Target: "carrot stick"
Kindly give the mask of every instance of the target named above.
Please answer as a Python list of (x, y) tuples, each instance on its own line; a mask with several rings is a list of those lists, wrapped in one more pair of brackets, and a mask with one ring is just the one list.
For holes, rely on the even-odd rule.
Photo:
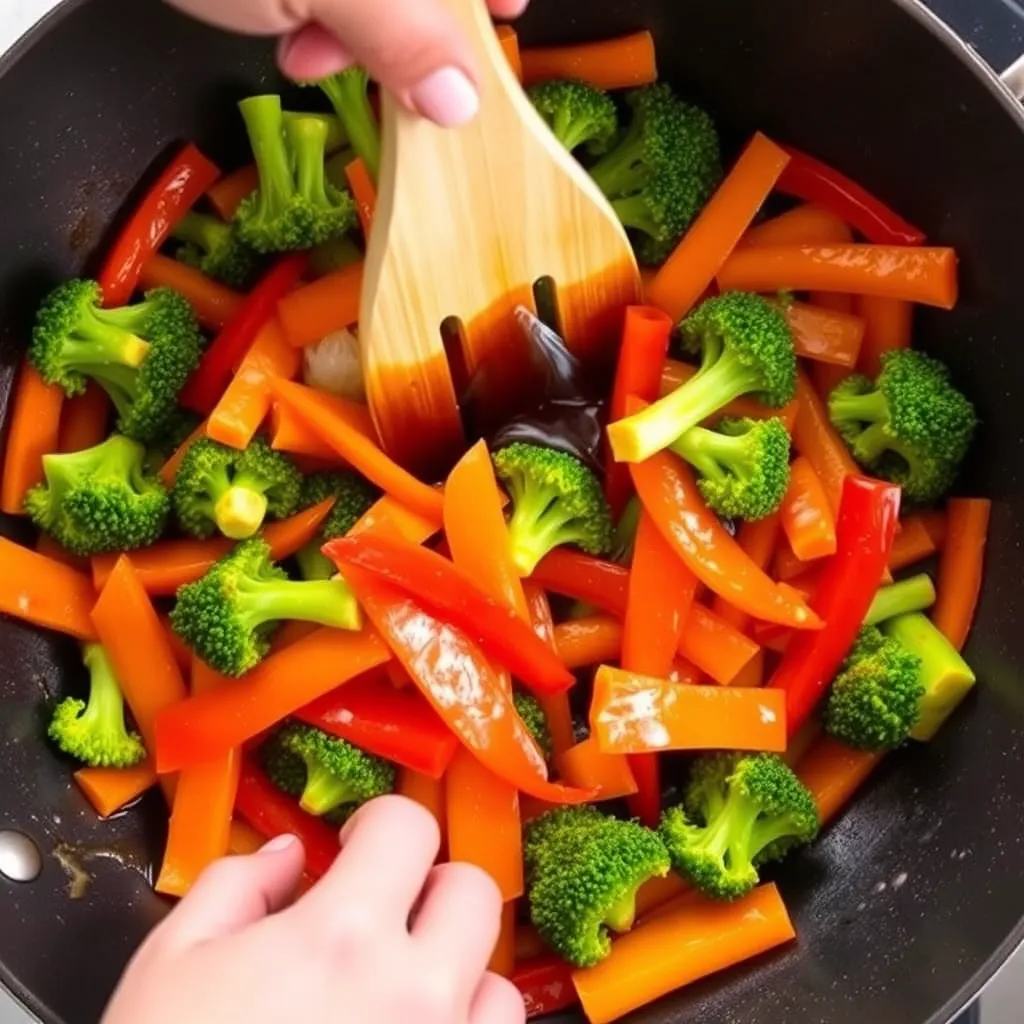
[(859, 295), (871, 295), (951, 309), (957, 302), (957, 258), (954, 249), (941, 247), (911, 247), (851, 244), (847, 245), (749, 247), (736, 251), (717, 272), (719, 289), (770, 292), (784, 289), (833, 291)]
[(766, 883), (734, 903), (692, 902), (639, 926), (613, 943), (611, 955), (594, 967), (573, 972), (573, 980), (589, 1024), (607, 1024), (675, 990), (793, 940), (796, 934), (776, 887)]
[(35, 545), (35, 551), (45, 557), (58, 562), (82, 574), (89, 575), (90, 571), (90, 564), (89, 559), (81, 556), (74, 555), (62, 546), (52, 537), (45, 533), (39, 533)]
[(233, 378), (208, 418), (206, 430), (210, 437), (224, 444), (241, 449), (248, 445), (270, 410), (272, 402), (271, 379), (290, 379), (297, 374), (301, 365), (301, 356), (285, 342), (280, 325), (276, 319), (271, 319), (258, 333)]
[(515, 899), (505, 903), (502, 908), (500, 929), (498, 938), (488, 966), (488, 971), (510, 979), (515, 970), (516, 950), (516, 916), (517, 905)]
[[(217, 561), (233, 549), (235, 543), (225, 537), (200, 542), (188, 539), (165, 541), (123, 556), (129, 561), (146, 593), (156, 596), (173, 595), (180, 586), (198, 579)], [(270, 545), (273, 560), (278, 561), (293, 554), (313, 538), (330, 510), (332, 502), (328, 500), (286, 519), (267, 525), (261, 534)], [(105, 586), (117, 560), (115, 555), (103, 555), (92, 558), (93, 582), (98, 589)]]
[(259, 184), (259, 175), (255, 164), (249, 164), (228, 175), (221, 178), (207, 191), (206, 196), (222, 219), (226, 221), (232, 220), (241, 202), (256, 190)]
[(963, 650), (973, 621), (981, 586), (985, 549), (991, 512), (991, 500), (956, 498), (949, 501), (947, 509), (947, 534), (939, 567), (937, 588), (938, 596), (932, 617), (935, 624), (957, 650)]
[(130, 768), (82, 768), (74, 773), (75, 781), (100, 817), (108, 817), (121, 810), (158, 782), (151, 758), (139, 764)]
[(619, 660), (622, 648), (623, 628), (621, 621), (608, 617), (596, 615), (577, 619), (571, 619), (557, 625), (554, 632), (555, 648), (560, 658), (567, 668), (574, 670)]
[(58, 451), (65, 452), (78, 452), (99, 444), (107, 437), (111, 403), (105, 391), (93, 382), (89, 382), (85, 392), (66, 401), (61, 412)]
[(147, 290), (152, 288), (167, 287), (179, 293), (187, 300), (200, 324), (210, 331), (219, 332), (237, 315), (244, 301), (244, 296), (207, 276), (197, 269), (167, 256), (158, 253), (151, 256), (143, 266), (140, 279), (140, 287)]
[(287, 342), (298, 349), (318, 342), (326, 336), (357, 322), (363, 274), (363, 263), (355, 263), (331, 273), (286, 295), (278, 304), (278, 316)]
[(358, 157), (345, 166), (345, 176), (356, 204), (362, 230), (365, 239), (369, 238), (375, 210), (377, 195), (374, 183), (365, 164), (361, 158)]
[(96, 598), (92, 583), (87, 576), (61, 563), (23, 547), (4, 537), (0, 537), (0, 612), (34, 625), (68, 634), (80, 640), (94, 640), (97, 632), (89, 615)]
[(786, 317), (792, 332), (797, 355), (818, 362), (837, 365), (849, 370), (856, 364), (865, 336), (865, 320), (858, 316), (802, 302), (793, 302), (786, 309)]
[(10, 515), (24, 514), (23, 502), (29, 489), (43, 481), (42, 456), (58, 450), (61, 415), (64, 393), (60, 387), (46, 384), (32, 365), (24, 360), (13, 389), (0, 486), (0, 511)]
[(637, 893), (636, 900), (636, 919), (642, 922), (651, 912), (680, 896), (691, 891), (689, 885), (675, 872), (670, 871), (666, 876), (651, 878), (641, 886)]
[(865, 324), (864, 342), (857, 365), (858, 371), (875, 379), (881, 369), (881, 357), (885, 352), (909, 347), (911, 343), (913, 312), (911, 303), (897, 299), (864, 295), (857, 299), (857, 310)]
[(836, 549), (835, 519), (824, 488), (808, 459), (801, 455), (792, 463), (790, 483), (780, 509), (780, 522), (794, 555), (804, 562), (834, 554)]
[(426, 518), (442, 521), (443, 498), (440, 492), (420, 481), (389, 458), (382, 450), (353, 427), (345, 410), (347, 402), (305, 386), (278, 379), (272, 383), (277, 397), (286, 404), (314, 431), (354, 468), (383, 490), (416, 513)]
[[(763, 570), (767, 569), (777, 545), (780, 528), (779, 514), (775, 513), (761, 520), (743, 522), (737, 534), (737, 542), (753, 563)], [(722, 619), (740, 631), (745, 631), (750, 621), (750, 616), (740, 610), (721, 597), (716, 596), (711, 605), (711, 610)]]
[(159, 471), (158, 476), (165, 487), (169, 488), (173, 487), (178, 469), (188, 451), (196, 440), (207, 435), (207, 422), (203, 420), (178, 447), (166, 461)]
[(658, 79), (654, 43), (650, 31), (641, 31), (633, 34), (598, 42), (565, 46), (523, 49), (521, 53), (522, 81), (526, 87), (551, 79), (568, 78), (583, 81), (602, 89), (618, 89), (650, 84)]
[[(663, 309), (676, 322), (691, 308), (715, 278), (750, 224), (790, 159), (786, 153), (762, 134), (757, 133), (728, 176), (656, 276), (647, 291), (648, 302)], [(754, 248), (741, 250), (741, 254), (771, 251)]]
[(160, 614), (161, 624), (177, 664), (183, 676), (192, 672), (193, 660), (193, 654), (184, 642), (172, 628), (169, 615)]
[(891, 573), (912, 565), (933, 555), (937, 549), (935, 542), (920, 515), (912, 515), (901, 520), (901, 531), (895, 536), (888, 565)]
[(827, 734), (817, 740), (800, 760), (797, 769), (798, 776), (811, 792), (815, 799), (822, 825), (832, 820), (882, 759), (882, 753), (851, 749)]
[(522, 82), (523, 76), (523, 68), (517, 34), (511, 26), (506, 24), (498, 24), (496, 28), (496, 34), (511, 68), (518, 79)]
[[(569, 785), (598, 791), (593, 799), (599, 801), (635, 797), (640, 790), (631, 765), (633, 759), (621, 755), (602, 753), (595, 738), (591, 737), (574, 745), (562, 754), (559, 766), (561, 779)], [(656, 770), (651, 776), (656, 782), (659, 775)], [(660, 789), (655, 793), (660, 803)], [(631, 804), (631, 813), (636, 813)]]
[(915, 516), (928, 533), (931, 538), (936, 550), (941, 550), (945, 544), (948, 527), (947, 516), (945, 510), (931, 510), (919, 513)]
[(276, 450), (287, 452), (293, 455), (303, 456), (334, 463), (339, 461), (337, 454), (317, 435), (309, 430), (304, 421), (300, 420), (287, 405), (275, 402), (271, 409), (269, 423), (269, 432), (271, 447)]
[[(430, 812), (437, 822), (443, 841), (446, 834), (445, 795), (445, 784), (443, 779), (433, 779), (428, 776), (407, 768), (400, 768), (399, 773), (398, 793), (418, 803)], [(444, 855), (443, 850), (440, 856)]]
[(839, 216), (817, 205), (808, 203), (800, 205), (781, 215), (751, 227), (741, 239), (740, 246), (769, 246), (803, 244), (815, 244), (820, 245), (852, 242), (853, 234), (849, 227)]

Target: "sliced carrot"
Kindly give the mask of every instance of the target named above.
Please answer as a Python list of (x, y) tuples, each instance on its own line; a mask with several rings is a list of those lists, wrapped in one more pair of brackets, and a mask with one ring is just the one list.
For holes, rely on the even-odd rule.
[(105, 391), (93, 382), (89, 382), (85, 392), (66, 401), (61, 412), (59, 439), (59, 452), (77, 452), (96, 446), (106, 438), (109, 432), (108, 427), (111, 411), (111, 403)]
[(503, 977), (510, 978), (514, 972), (516, 959), (516, 900), (505, 902), (502, 909), (500, 930), (498, 938), (488, 966), (488, 970)]
[(358, 157), (346, 165), (345, 170), (346, 179), (355, 201), (364, 238), (368, 239), (370, 235), (376, 204), (377, 195), (374, 183), (365, 164), (361, 158)]
[(95, 640), (96, 631), (90, 615), (96, 597), (92, 583), (87, 576), (61, 563), (23, 547), (4, 537), (0, 537), (0, 612), (34, 625), (68, 634), (80, 640)]
[(557, 625), (554, 632), (556, 650), (564, 665), (573, 670), (594, 666), (602, 663), (618, 661), (622, 648), (623, 626), (620, 621), (606, 616), (596, 615), (566, 621)]
[(944, 510), (930, 510), (917, 514), (916, 518), (920, 521), (931, 538), (936, 550), (941, 550), (945, 544), (948, 527), (947, 515)]
[(780, 509), (780, 522), (794, 555), (803, 562), (825, 557), (835, 553), (836, 547), (835, 519), (826, 492), (811, 463), (805, 456), (800, 456), (792, 463), (790, 483)]
[(207, 422), (203, 420), (175, 450), (160, 469), (158, 476), (165, 487), (169, 488), (173, 487), (179, 466), (193, 443), (201, 437), (207, 436)]
[(443, 779), (433, 779), (428, 776), (407, 768), (401, 768), (399, 772), (398, 793), (418, 803), (431, 813), (437, 822), (443, 841), (447, 830), (445, 807), (445, 784)]
[(883, 753), (851, 749), (830, 736), (824, 735), (817, 740), (800, 760), (797, 769), (798, 776), (814, 797), (822, 824), (826, 824), (833, 819), (881, 760)]
[(193, 661), (193, 655), (191, 651), (177, 633), (172, 628), (169, 615), (160, 614), (161, 624), (179, 669), (184, 676), (192, 673)]
[[(188, 540), (165, 541), (123, 556), (129, 561), (146, 593), (157, 596), (173, 595), (181, 585), (198, 580), (214, 563), (232, 550), (235, 543), (225, 537), (206, 541)], [(292, 555), (312, 539), (330, 511), (332, 501), (327, 500), (287, 519), (269, 524), (261, 534), (270, 546), (272, 558), (277, 561)], [(103, 555), (92, 558), (93, 582), (98, 589), (104, 587), (117, 561), (116, 555)]]
[[(305, 456), (336, 464), (340, 461), (335, 451), (315, 433), (309, 430), (305, 422), (295, 415), (289, 406), (276, 401), (271, 408), (269, 423), (269, 432), (271, 447), (279, 451), (283, 451), (293, 455)], [(372, 422), (367, 411), (368, 428), (372, 431)]]
[(222, 219), (226, 221), (232, 220), (241, 202), (254, 192), (259, 187), (259, 174), (255, 164), (249, 164), (232, 173), (221, 178), (207, 191), (206, 196)]
[(383, 490), (416, 513), (440, 523), (443, 510), (443, 498), (441, 493), (418, 479), (390, 459), (382, 450), (352, 426), (343, 400), (308, 387), (279, 379), (273, 382), (275, 393), (280, 400), (289, 405), (296, 414), (354, 468)]
[(496, 28), (497, 37), (508, 62), (517, 78), (522, 82), (523, 74), (523, 69), (517, 34), (511, 26), (506, 24), (498, 24)]
[(207, 276), (197, 269), (167, 256), (158, 253), (151, 256), (143, 266), (140, 279), (140, 287), (146, 290), (159, 287), (167, 287), (179, 293), (187, 300), (200, 324), (210, 331), (219, 332), (238, 314), (244, 301), (244, 296)]
[(82, 768), (74, 773), (74, 780), (100, 817), (108, 817), (123, 809), (139, 797), (158, 781), (151, 759), (147, 759), (140, 764), (130, 768)]
[(781, 215), (751, 227), (741, 239), (740, 246), (769, 246), (799, 244), (823, 244), (846, 243), (853, 241), (853, 235), (848, 225), (838, 216), (820, 206), (808, 203), (800, 205)]
[(12, 391), (11, 408), (8, 418), (7, 438), (0, 481), (0, 511), (10, 515), (24, 514), (24, 500), (29, 489), (43, 481), (42, 456), (58, 451), (61, 416), (65, 394), (59, 386), (46, 384), (32, 365), (24, 360)]
[(796, 934), (776, 886), (766, 883), (736, 902), (691, 901), (638, 927), (613, 942), (611, 955), (594, 967), (573, 972), (573, 980), (589, 1024), (607, 1024), (675, 990), (758, 955), (794, 939)]
[(865, 336), (865, 321), (860, 317), (851, 314), (801, 302), (793, 302), (786, 307), (786, 317), (792, 332), (796, 351), (799, 356), (818, 362), (837, 365), (849, 370), (856, 364)]
[[(742, 522), (737, 535), (737, 541), (741, 548), (754, 563), (763, 570), (767, 569), (770, 563), (778, 541), (780, 529), (779, 514), (775, 513), (761, 520)], [(749, 616), (721, 597), (716, 596), (711, 605), (711, 610), (722, 619), (740, 631), (745, 631), (750, 620)]]
[(58, 562), (86, 575), (90, 574), (90, 564), (89, 559), (81, 556), (74, 555), (62, 546), (52, 537), (45, 533), (39, 533), (35, 545), (35, 550), (38, 554)]
[(875, 379), (881, 369), (881, 357), (885, 352), (909, 347), (911, 343), (913, 315), (913, 304), (899, 299), (865, 295), (857, 298), (857, 310), (866, 327), (863, 345), (857, 365), (858, 371)]
[(937, 587), (938, 595), (932, 618), (935, 624), (957, 650), (963, 650), (973, 622), (981, 586), (985, 551), (991, 512), (991, 501), (984, 499), (952, 498), (947, 505), (947, 534), (939, 567)]
[(938, 247), (848, 244), (818, 246), (806, 245), (747, 247), (734, 252), (718, 271), (717, 280), (720, 289), (771, 292), (784, 289), (833, 291), (859, 295), (871, 295), (951, 309), (956, 304), (958, 290), (956, 253), (952, 248)]
[(890, 555), (889, 564), (889, 572), (894, 572), (912, 565), (933, 555), (937, 549), (935, 542), (920, 515), (912, 515), (901, 519), (901, 529), (895, 536)]
[[(763, 135), (757, 132), (728, 176), (654, 279), (647, 291), (648, 302), (662, 309), (677, 321), (691, 308), (719, 273), (752, 221), (789, 161), (789, 155)], [(774, 250), (742, 249), (739, 255)]]
[[(639, 787), (631, 766), (632, 760), (621, 755), (605, 753), (601, 751), (595, 738), (591, 737), (574, 745), (562, 754), (559, 766), (561, 778), (569, 785), (598, 791), (593, 799), (599, 801), (633, 797), (638, 794)], [(658, 773), (654, 771), (652, 778), (657, 779)]]
[(278, 306), (278, 316), (287, 342), (298, 349), (321, 341), (325, 336), (357, 323), (363, 275), (363, 263), (356, 263), (337, 270), (292, 292), (281, 300)]
[(522, 81), (526, 87), (551, 79), (568, 78), (583, 81), (603, 89), (618, 89), (650, 84), (658, 79), (654, 43), (650, 31), (641, 31), (634, 34), (597, 42), (574, 45), (525, 49), (521, 51)]

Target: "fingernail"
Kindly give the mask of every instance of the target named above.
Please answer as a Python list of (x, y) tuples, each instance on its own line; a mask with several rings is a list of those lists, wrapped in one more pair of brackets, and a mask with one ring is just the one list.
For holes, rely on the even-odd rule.
[(434, 72), (418, 83), (410, 92), (411, 101), (418, 112), (443, 127), (455, 127), (465, 124), (474, 118), (479, 108), (479, 97), (475, 87), (462, 71), (453, 67), (445, 67)]
[(272, 839), (257, 851), (261, 854), (274, 853), (280, 853), (290, 848), (297, 840), (295, 836), (290, 834), (283, 834)]

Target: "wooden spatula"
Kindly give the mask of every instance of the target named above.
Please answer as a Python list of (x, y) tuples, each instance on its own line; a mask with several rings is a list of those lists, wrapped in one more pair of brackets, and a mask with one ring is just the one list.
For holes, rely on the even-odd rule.
[(461, 325), (463, 359), (470, 374), (487, 362), (489, 376), (497, 366), (509, 388), (516, 388), (526, 352), (512, 312), (519, 303), (534, 309), (534, 286), (539, 279), (552, 278), (557, 290), (561, 332), (572, 350), (584, 359), (607, 358), (613, 350), (624, 306), (637, 300), (640, 279), (629, 242), (610, 205), (575, 159), (563, 149), (531, 105), (506, 60), (482, 0), (446, 0), (472, 42), (478, 60), (481, 106), (477, 119), (462, 129), (441, 129), (404, 111), (387, 96), (383, 102), (383, 155), (374, 225), (365, 264), (360, 333), (369, 404), (385, 447), (392, 456), (410, 468), (428, 472), (456, 455), (463, 440), (456, 396), (442, 338), (442, 324), (454, 316)]

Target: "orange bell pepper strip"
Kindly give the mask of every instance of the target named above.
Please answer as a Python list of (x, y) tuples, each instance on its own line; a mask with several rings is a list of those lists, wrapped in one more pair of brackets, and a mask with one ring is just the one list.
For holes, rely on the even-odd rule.
[(773, 567), (774, 575), (778, 581), (792, 584), (793, 580), (805, 576), (821, 566), (812, 561), (804, 561), (795, 554), (788, 539), (784, 536), (779, 542), (775, 555)]
[(842, 218), (821, 206), (811, 203), (804, 203), (785, 213), (750, 228), (742, 238), (739, 247), (802, 244), (823, 244), (850, 243), (853, 239), (852, 231)]
[[(293, 455), (306, 456), (327, 462), (340, 463), (341, 461), (335, 451), (321, 439), (319, 435), (309, 430), (304, 421), (295, 416), (290, 407), (275, 401), (271, 408), (269, 422), (269, 435), (271, 447), (275, 450), (287, 452)], [(367, 411), (366, 433), (368, 437), (373, 437), (373, 428)]]
[(617, 661), (621, 655), (623, 636), (623, 624), (618, 620), (602, 615), (595, 615), (576, 619), (571, 619), (557, 625), (554, 632), (555, 648), (563, 665), (572, 670), (581, 669), (607, 662)]
[(776, 886), (766, 883), (732, 904), (705, 900), (686, 903), (615, 940), (610, 956), (594, 967), (575, 971), (572, 978), (589, 1024), (607, 1024), (671, 992), (793, 940), (796, 934)]
[(935, 554), (937, 546), (920, 515), (912, 515), (901, 519), (901, 528), (894, 539), (888, 565), (891, 573), (915, 564)]
[(511, 26), (506, 24), (495, 25), (495, 31), (502, 49), (513, 72), (518, 80), (522, 82), (523, 72), (522, 63), (517, 34)]
[(882, 759), (883, 753), (859, 750), (848, 747), (829, 735), (822, 735), (799, 761), (796, 769), (798, 776), (814, 797), (821, 822), (823, 826), (832, 820), (848, 801)]
[(440, 530), (438, 522), (433, 519), (427, 519), (411, 511), (388, 495), (383, 495), (350, 529), (349, 536), (357, 536), (367, 531), (387, 531), (416, 544), (424, 543)]
[(790, 483), (780, 509), (780, 521), (794, 555), (804, 562), (833, 555), (836, 549), (835, 522), (826, 492), (808, 459), (801, 455), (792, 463)]
[[(638, 813), (633, 806), (640, 793), (640, 786), (633, 767), (639, 758), (657, 755), (639, 755), (629, 758), (621, 755), (602, 752), (595, 737), (591, 737), (571, 747), (563, 754), (559, 763), (560, 776), (568, 785), (595, 790), (594, 801), (601, 801), (625, 798), (630, 801), (630, 811), (633, 815)], [(656, 789), (655, 795), (660, 813), (660, 778), (655, 761), (655, 770), (648, 775)], [(648, 797), (644, 803), (653, 805), (655, 797)]]
[(783, 752), (786, 747), (786, 719), (784, 695), (764, 689), (744, 689), (733, 687), (690, 686), (645, 676), (602, 665), (595, 675), (590, 714), (591, 735), (596, 736), (601, 752), (633, 754), (670, 750), (705, 750), (724, 749)]
[(40, 627), (68, 634), (80, 640), (96, 640), (96, 631), (90, 615), (96, 597), (92, 583), (87, 576), (58, 561), (46, 557), (0, 536), (0, 612)]
[(352, 426), (343, 401), (314, 389), (283, 380), (274, 380), (274, 389), (278, 399), (290, 406), (301, 419), (355, 469), (377, 486), (416, 513), (441, 523), (443, 510), (443, 497), (439, 491), (420, 481), (389, 458), (382, 449)]
[[(180, 586), (198, 580), (217, 561), (233, 549), (235, 543), (225, 537), (202, 541), (187, 539), (164, 541), (121, 557), (128, 558), (146, 593), (154, 596), (172, 596)], [(314, 538), (330, 511), (334, 500), (328, 499), (287, 519), (268, 524), (261, 533), (270, 546), (273, 560), (279, 561), (293, 554)], [(100, 555), (92, 559), (93, 581), (97, 589), (104, 586), (117, 560), (117, 555)]]
[(338, 686), (388, 661), (387, 647), (370, 631), (355, 632), (323, 628), (269, 657), (247, 675), (215, 689), (195, 695), (165, 710), (158, 719), (156, 748), (157, 768), (162, 773), (175, 772), (223, 755), (226, 751), (241, 745)]
[(630, 464), (634, 483), (643, 506), (671, 548), (701, 582), (714, 592), (754, 617), (799, 629), (814, 630), (821, 628), (821, 620), (797, 595), (771, 580), (745, 553), (717, 518), (707, 508), (697, 489), (692, 469), (669, 453), (660, 452), (643, 462)]
[(42, 457), (58, 450), (59, 436), (64, 393), (60, 387), (46, 384), (32, 365), (27, 360), (22, 363), (12, 394), (6, 444), (0, 481), (0, 511), (10, 515), (24, 515), (24, 500), (29, 489), (43, 481)]
[[(746, 521), (741, 524), (736, 539), (740, 547), (760, 569), (767, 570), (771, 562), (778, 540), (781, 527), (778, 512), (762, 519), (755, 521)], [(750, 616), (740, 610), (723, 598), (717, 596), (712, 600), (711, 609), (715, 614), (738, 630), (745, 631), (750, 621)]]
[(596, 42), (573, 45), (525, 49), (521, 51), (522, 81), (526, 87), (551, 79), (569, 78), (585, 82), (602, 89), (617, 89), (641, 86), (655, 82), (658, 78), (654, 43), (651, 33), (645, 30), (624, 36)]
[(141, 763), (130, 768), (82, 768), (74, 773), (74, 780), (99, 816), (105, 818), (115, 814), (137, 799), (158, 781), (151, 759), (147, 759)]
[(247, 164), (216, 182), (207, 190), (206, 196), (223, 220), (231, 222), (241, 203), (259, 187), (259, 174), (255, 164)]
[[(407, 768), (403, 768), (399, 770), (398, 793), (419, 804), (429, 811), (438, 823), (443, 842), (447, 831), (445, 801), (445, 783), (443, 778), (435, 779)], [(444, 856), (443, 850), (440, 856)]]
[(857, 312), (865, 324), (864, 340), (856, 369), (874, 379), (881, 372), (881, 357), (885, 352), (908, 348), (911, 344), (914, 306), (910, 303), (899, 299), (865, 295), (857, 298), (856, 303)]
[(954, 498), (949, 501), (947, 509), (947, 534), (939, 567), (937, 588), (938, 596), (932, 617), (936, 626), (959, 652), (964, 647), (972, 625), (981, 588), (985, 551), (991, 512), (991, 501), (984, 499)]
[(860, 244), (817, 246), (805, 245), (749, 247), (735, 251), (718, 271), (717, 282), (721, 290), (771, 292), (786, 289), (801, 291), (818, 290), (882, 297), (950, 309), (956, 305), (958, 294), (956, 250), (945, 247), (899, 246)]
[(799, 356), (819, 362), (841, 366), (851, 371), (856, 364), (866, 335), (866, 322), (861, 317), (815, 305), (794, 301), (785, 308), (785, 315), (793, 336), (794, 346)]
[(374, 183), (365, 164), (361, 158), (358, 157), (345, 166), (345, 175), (351, 192), (355, 201), (362, 231), (365, 239), (369, 238), (375, 210), (377, 195)]
[(238, 314), (244, 302), (244, 296), (207, 276), (197, 269), (170, 257), (155, 252), (142, 266), (139, 285), (144, 290), (161, 287), (170, 288), (184, 297), (191, 307), (199, 323), (208, 330), (220, 331)]
[(303, 348), (318, 342), (328, 335), (358, 322), (364, 265), (360, 262), (346, 266), (302, 287), (283, 297), (278, 304), (277, 312), (287, 343), (296, 348)]
[(73, 397), (64, 402), (61, 413), (59, 437), (59, 452), (77, 452), (99, 445), (109, 434), (108, 425), (112, 407), (106, 391), (90, 380), (84, 393)]
[(41, 533), (36, 537), (35, 551), (46, 558), (56, 561), (80, 573), (88, 575), (90, 571), (90, 564), (89, 559), (69, 552), (52, 537), (45, 533)]
[[(676, 323), (692, 308), (712, 283), (745, 233), (789, 161), (789, 155), (761, 133), (757, 132), (722, 184), (652, 281), (646, 293), (649, 302), (665, 311)], [(763, 252), (760, 248), (739, 249), (740, 254)]]
[(556, 955), (548, 953), (536, 959), (517, 964), (511, 978), (522, 997), (528, 1020), (556, 1013), (574, 1007), (578, 1001), (574, 986), (571, 966)]

